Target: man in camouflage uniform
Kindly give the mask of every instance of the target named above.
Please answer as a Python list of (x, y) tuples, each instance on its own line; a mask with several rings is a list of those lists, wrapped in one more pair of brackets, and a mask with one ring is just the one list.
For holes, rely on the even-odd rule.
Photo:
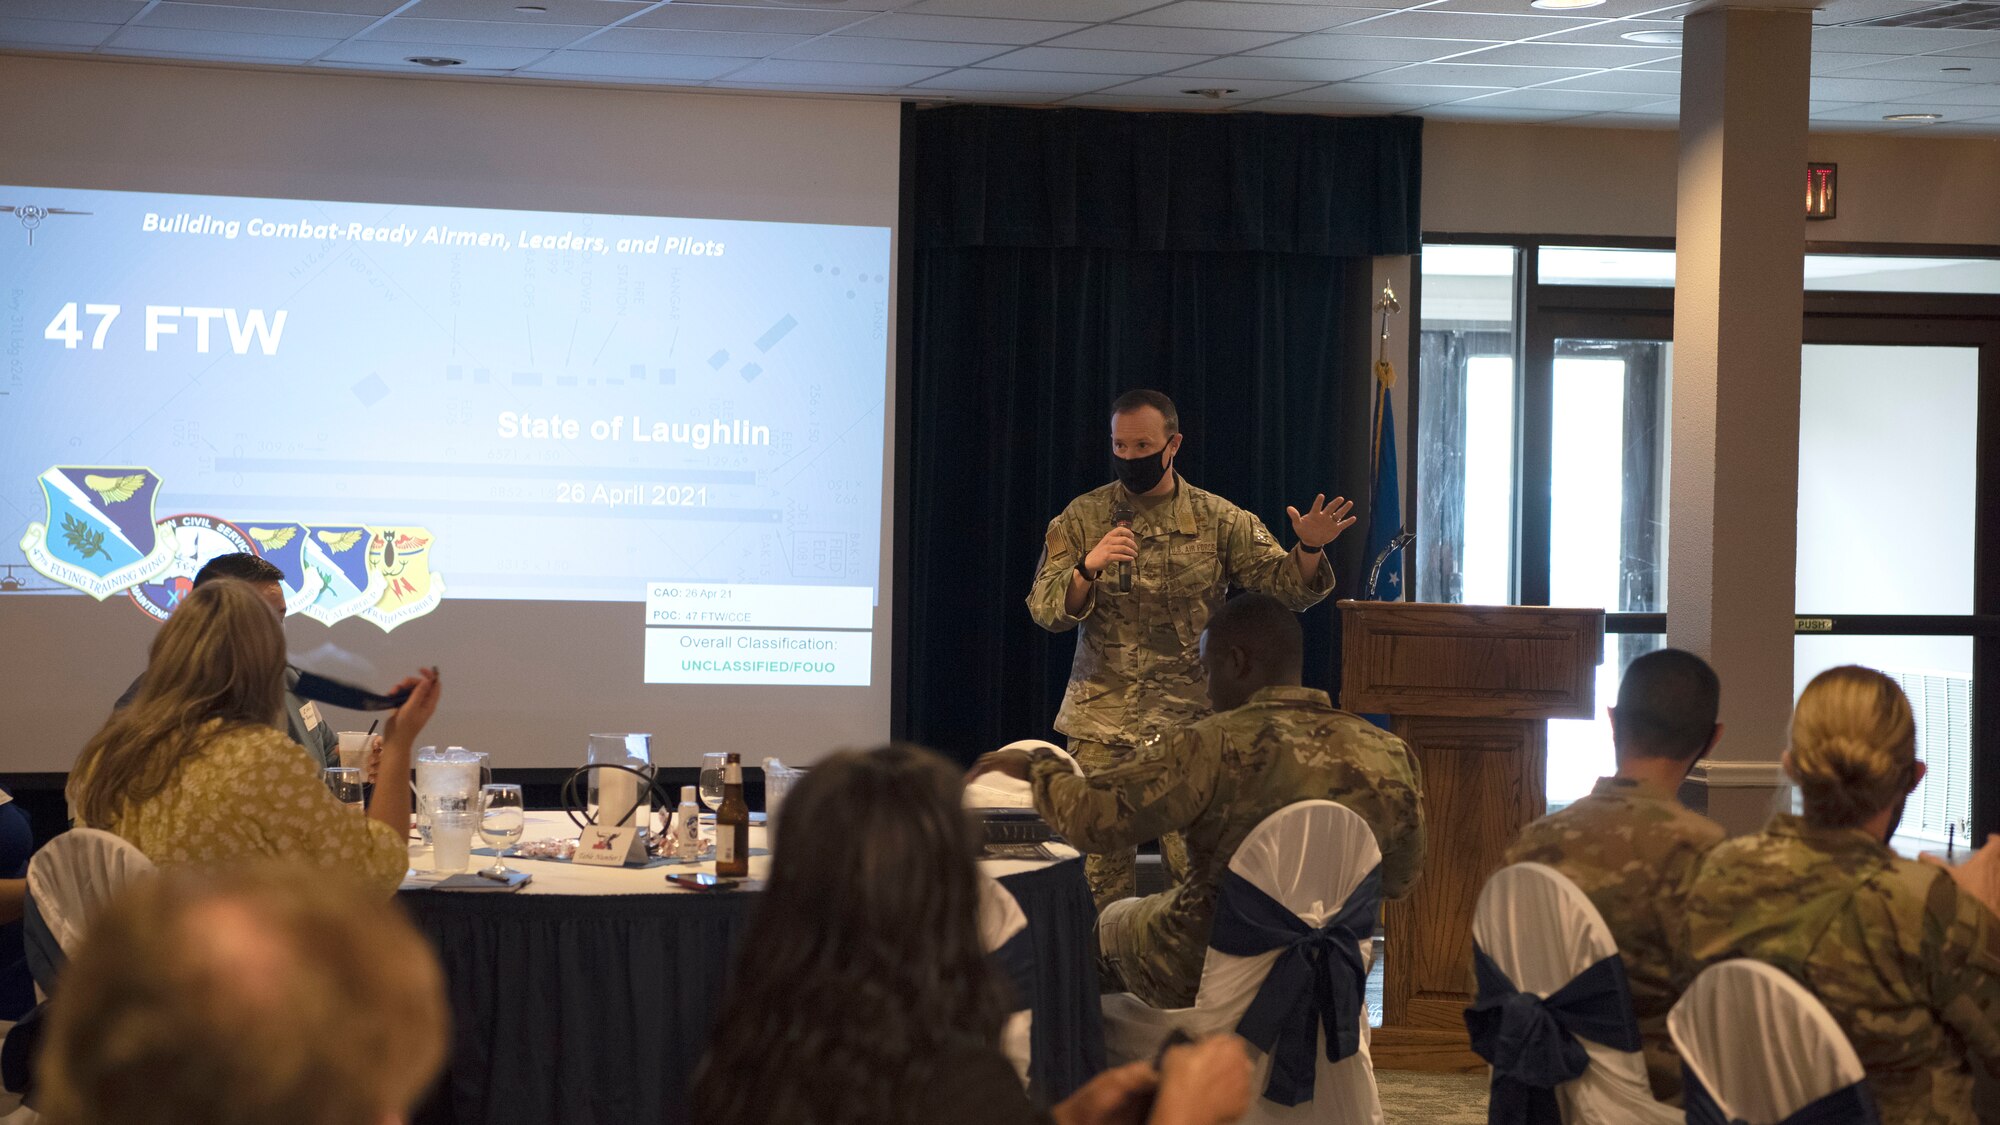
[(1121, 764), (1081, 778), (1051, 752), (1000, 751), (981, 758), (972, 773), (994, 770), (1031, 781), (1037, 810), (1067, 839), (1090, 854), (1122, 849), (1166, 831), (1184, 831), (1189, 854), (1188, 875), (1164, 893), (1112, 902), (1099, 915), (1098, 942), (1109, 976), (1151, 1006), (1184, 1007), (1194, 1003), (1213, 920), (1217, 883), (1245, 836), (1269, 815), (1298, 800), (1329, 799), (1352, 809), (1372, 827), (1380, 847), (1382, 892), (1388, 899), (1406, 895), (1422, 866), (1425, 833), (1418, 765), (1401, 739), (1333, 706), (1325, 692), (1301, 687), (1302, 634), (1294, 613), (1274, 597), (1248, 593), (1216, 610), (1198, 646), (1216, 713), (1170, 735)]
[(1655, 1097), (1679, 1105), (1681, 1064), (1666, 1029), (1666, 1015), (1688, 983), (1681, 906), (1702, 857), (1725, 838), (1722, 827), (1680, 805), (1675, 791), (1693, 765), (1720, 738), (1718, 680), (1712, 669), (1697, 656), (1673, 648), (1637, 657), (1624, 673), (1612, 719), (1617, 774), (1599, 780), (1590, 795), (1527, 826), (1505, 855), (1503, 863), (1535, 862), (1555, 868), (1581, 889), (1607, 923), (1625, 966)]
[[(1179, 479), (1171, 465), (1182, 441), (1172, 400), (1155, 391), (1133, 391), (1114, 401), (1111, 417), (1116, 481), (1078, 497), (1049, 525), (1043, 557), (1027, 602), (1034, 621), (1054, 633), (1081, 627), (1068, 689), (1054, 725), (1088, 775), (1126, 762), (1146, 741), (1163, 737), (1210, 713), (1195, 652), (1198, 637), (1231, 588), (1272, 593), (1296, 613), (1314, 605), (1332, 590), (1335, 577), (1322, 549), (1354, 522), (1343, 498), (1326, 504), (1322, 495), (1306, 513), (1288, 509), (1299, 544), (1288, 553), (1255, 515)], [(1086, 860), (1086, 874), (1098, 905), (1135, 894), (1134, 846)], [(1172, 877), (1186, 873), (1186, 853), (1180, 838), (1169, 835), (1160, 842)], [(1134, 513), (1130, 528), (1114, 527), (1113, 513), (1122, 506)], [(1116, 569), (1130, 567), (1130, 591), (1119, 592)]]
[[(1819, 827), (1796, 815), (1780, 814), (1758, 835), (1727, 841), (1705, 857), (1686, 902), (1689, 949), (1697, 966), (1741, 956), (1772, 963), (1809, 987), (1843, 1029), (1865, 1069), (1885, 1123), (1900, 1125), (1963, 1125), (2000, 1119), (2000, 1105), (1975, 1101), (1974, 1079), (1983, 1079), (1989, 1092), (2000, 1066), (2000, 919), (1949, 872), (1899, 858), (1885, 844), (1895, 819), (1886, 813), (1859, 828)], [(1990, 861), (1995, 844), (1982, 851)]]

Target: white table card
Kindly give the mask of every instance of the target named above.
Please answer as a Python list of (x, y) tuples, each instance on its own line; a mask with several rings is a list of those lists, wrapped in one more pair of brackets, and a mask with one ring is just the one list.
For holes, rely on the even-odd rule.
[(582, 829), (572, 861), (577, 864), (603, 866), (621, 866), (631, 863), (643, 864), (648, 858), (637, 828), (631, 825), (616, 827), (592, 825)]

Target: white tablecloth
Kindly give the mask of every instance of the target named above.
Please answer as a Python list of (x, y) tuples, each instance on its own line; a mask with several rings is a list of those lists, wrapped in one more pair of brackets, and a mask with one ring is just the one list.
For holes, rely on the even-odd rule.
[[(712, 859), (698, 863), (614, 868), (544, 860), (508, 859), (508, 866), (532, 873), (532, 880), (515, 894), (535, 895), (611, 895), (712, 893), (687, 890), (665, 882), (666, 874), (699, 871), (713, 874), (716, 868)], [(528, 811), (523, 841), (575, 837), (578, 831), (566, 813), (558, 810)], [(1059, 858), (1046, 861), (981, 860), (982, 871), (995, 878), (1042, 868), (1054, 862), (1075, 858), (1078, 853), (1064, 844), (1054, 843), (1047, 846)], [(430, 872), (431, 849), (414, 841), (410, 847), (410, 869), (401, 890), (423, 889), (449, 876), (451, 872)], [(761, 880), (769, 874), (770, 858), (766, 850), (766, 833), (762, 825), (751, 826), (750, 879)], [(475, 852), (467, 871), (492, 864), (492, 854), (475, 837)]]

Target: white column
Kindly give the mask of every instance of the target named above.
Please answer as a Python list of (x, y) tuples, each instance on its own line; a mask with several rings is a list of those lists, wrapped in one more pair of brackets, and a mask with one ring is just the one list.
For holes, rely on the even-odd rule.
[(1811, 42), (1810, 11), (1711, 8), (1686, 18), (1681, 98), (1668, 559), (1668, 643), (1708, 658), (1721, 677), (1724, 738), (1708, 776), (1708, 811), (1734, 833), (1755, 830), (1765, 817), (1789, 720), (1792, 686), (1804, 232), (1803, 199)]

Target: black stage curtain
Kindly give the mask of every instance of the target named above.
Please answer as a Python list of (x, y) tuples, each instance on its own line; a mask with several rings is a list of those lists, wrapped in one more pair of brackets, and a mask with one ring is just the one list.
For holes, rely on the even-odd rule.
[[(1108, 403), (1126, 388), (1155, 387), (1175, 398), (1187, 438), (1176, 464), (1188, 480), (1256, 512), (1285, 544), (1294, 541), (1284, 506), (1308, 504), (1317, 491), (1353, 497), (1364, 520), (1336, 544), (1337, 598), (1360, 588), (1367, 486), (1372, 256), (1417, 252), (1420, 120), (1170, 114), (960, 107), (907, 112), (903, 148), (915, 216), (911, 316), (904, 731), (963, 761), (1012, 739), (1050, 736), (1075, 641), (1036, 628), (1023, 605), (1049, 522), (1073, 496), (1110, 480)], [(1307, 615), (1307, 683), (1335, 689), (1336, 624), (1330, 600)]]

